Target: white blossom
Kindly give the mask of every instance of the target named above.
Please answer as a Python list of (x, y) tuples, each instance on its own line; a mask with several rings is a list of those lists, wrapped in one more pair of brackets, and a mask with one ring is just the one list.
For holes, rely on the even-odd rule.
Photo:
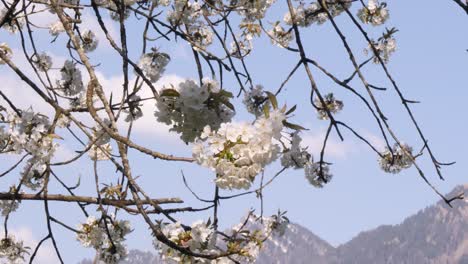
[[(93, 135), (90, 142), (91, 146), (88, 152), (88, 156), (89, 156), (91, 160), (100, 161), (105, 160), (109, 160), (112, 152), (112, 147), (110, 143), (111, 138), (104, 128), (99, 125), (93, 128)], [(110, 119), (104, 119), (103, 122), (105, 126), (110, 127)]]
[(328, 120), (329, 118), (328, 112), (335, 114), (341, 111), (343, 107), (344, 106), (342, 101), (335, 99), (333, 93), (329, 93), (322, 98), (324, 103), (317, 97), (314, 101), (315, 106), (319, 109), (317, 109), (318, 118), (322, 120)]
[(201, 51), (199, 50), (204, 50), (212, 43), (213, 39), (213, 34), (212, 30), (202, 23), (198, 23), (196, 24), (192, 24), (188, 26), (188, 36), (190, 39), (195, 45), (191, 44), (195, 50)]
[[(289, 11), (284, 15), (284, 22), (289, 25), (293, 25), (294, 22), (298, 26), (303, 27), (307, 27), (315, 23), (319, 25), (325, 23), (328, 19), (328, 15), (318, 2), (313, 2), (307, 6), (302, 2), (298, 7), (294, 7), (293, 10), (294, 15), (293, 17)], [(349, 8), (351, 5), (351, 1), (341, 2), (337, 0), (334, 2), (327, 2), (327, 7), (328, 11), (333, 18), (341, 14), (344, 10)], [(294, 16), (294, 21), (292, 20)]]
[(7, 236), (9, 237), (3, 237), (0, 241), (0, 260), (5, 259), (10, 264), (15, 264), (24, 263), (27, 254), (29, 254), (28, 251), (30, 248), (23, 245), (23, 241), (16, 241), (15, 237), (11, 235)]
[(384, 24), (389, 17), (389, 13), (387, 8), (386, 3), (379, 3), (378, 0), (369, 0), (368, 5), (362, 8), (358, 11), (358, 16), (363, 23), (367, 24), (369, 23), (375, 26), (381, 25)]
[(65, 115), (61, 114), (56, 123), (56, 126), (59, 128), (65, 128), (70, 126), (71, 120)]
[(161, 242), (154, 240), (154, 244), (163, 259), (164, 263), (193, 263), (216, 264), (254, 263), (264, 242), (272, 236), (282, 236), (288, 227), (289, 220), (285, 217), (285, 213), (278, 212), (278, 214), (271, 217), (259, 217), (251, 213), (238, 224), (223, 232), (230, 239), (221, 239), (211, 224), (200, 220), (195, 222), (189, 227), (184, 227), (180, 222), (172, 223), (160, 223), (160, 227), (162, 232), (167, 238), (178, 246), (189, 250), (194, 253), (203, 254), (212, 254), (233, 253), (228, 257), (223, 257), (212, 260), (186, 255), (177, 250), (172, 248)]
[[(216, 238), (215, 232), (212, 226), (202, 221), (197, 221), (192, 224), (189, 230), (185, 230), (179, 222), (167, 224), (163, 223), (161, 225), (161, 229), (164, 235), (171, 241), (181, 247), (187, 248), (193, 252), (207, 254), (216, 252), (215, 248)], [(169, 263), (216, 263), (202, 258), (198, 258), (186, 255), (170, 247), (165, 244), (155, 240), (154, 245), (161, 255), (163, 260)]]
[[(21, 203), (21, 200), (0, 200), (0, 211), (2, 216), (6, 216), (15, 211), (19, 208), (19, 204)], [(11, 194), (16, 194), (17, 190), (15, 186), (11, 186), (9, 192)]]
[[(5, 56), (9, 59), (11, 59), (12, 55), (12, 51), (6, 43), (1, 43), (0, 46), (0, 53)], [(3, 61), (0, 57), (0, 65), (4, 64), (7, 62)]]
[(201, 7), (199, 2), (195, 2), (184, 0), (174, 0), (173, 5), (174, 9), (168, 12), (166, 18), (173, 26), (182, 25), (180, 24), (190, 25), (195, 24), (197, 20), (201, 15)]
[(3, 26), (3, 28), (12, 34), (16, 33), (17, 32), (25, 25), (25, 21), (24, 17), (20, 16), (24, 13), (20, 12), (19, 15), (17, 10), (13, 10), (13, 11), (8, 18), (4, 18), (7, 16), (8, 9), (1, 9), (0, 12), (0, 21), (2, 21), (6, 19), (6, 21)]
[(63, 25), (61, 21), (57, 21), (49, 25), (49, 32), (52, 36), (57, 37), (60, 33), (65, 32), (64, 26)]
[(237, 6), (238, 12), (243, 17), (245, 21), (255, 21), (261, 19), (263, 19), (268, 9), (275, 1), (276, 0), (241, 0), (236, 2)]
[(105, 143), (107, 144), (96, 145), (98, 144), (93, 144), (90, 148), (88, 152), (88, 156), (93, 160), (99, 161), (108, 160), (109, 160), (110, 157), (112, 152), (112, 147), (110, 143)]
[(243, 102), (246, 107), (248, 112), (256, 115), (257, 116), (261, 115), (264, 103), (268, 101), (268, 97), (267, 96), (263, 90), (263, 86), (261, 85), (256, 85), (255, 87), (250, 90), (245, 92)]
[(84, 87), (82, 79), (81, 71), (77, 68), (75, 63), (70, 60), (66, 60), (63, 67), (61, 69), (61, 80), (57, 80), (57, 90), (67, 96), (73, 96), (78, 94), (84, 90)]
[(378, 55), (383, 62), (384, 63), (388, 63), (391, 55), (396, 51), (396, 39), (392, 35), (398, 31), (395, 29), (390, 29), (381, 37), (376, 41), (372, 41), (372, 44), (369, 45), (367, 49), (365, 49), (365, 54), (366, 54), (370, 53), (374, 55), (373, 60), (373, 62), (377, 64), (381, 62), (380, 61), (378, 57)]
[(37, 55), (34, 61), (33, 61), (35, 65), (38, 69), (39, 71), (46, 72), (51, 69), (52, 65), (52, 58), (44, 52), (42, 53)]
[(140, 106), (140, 100), (141, 100), (140, 96), (134, 95), (133, 95), (128, 98), (128, 109), (125, 109), (124, 112), (128, 114), (127, 115), (125, 119), (126, 122), (130, 122), (138, 119), (144, 115)]
[(330, 181), (333, 175), (330, 173), (329, 166), (326, 164), (318, 162), (312, 163), (314, 162), (311, 162), (305, 165), (305, 174), (306, 178), (314, 187), (321, 188), (327, 183)]
[(281, 160), (281, 165), (284, 167), (292, 167), (296, 169), (303, 168), (309, 163), (311, 158), (311, 154), (307, 152), (306, 148), (301, 148), (300, 144), (302, 140), (299, 135), (298, 130), (292, 134), (291, 141), (291, 145), (289, 149), (285, 153), (284, 151)]
[(392, 173), (399, 173), (401, 170), (406, 169), (412, 166), (414, 159), (412, 153), (412, 148), (406, 144), (403, 143), (401, 146), (396, 142), (391, 150), (386, 147), (385, 152), (381, 153), (381, 157), (379, 157), (379, 162), (380, 166), (385, 172)]
[(279, 152), (279, 147), (273, 140), (281, 138), (281, 132), (283, 128), (283, 122), (286, 118), (284, 113), (277, 109), (270, 112), (268, 117), (263, 116), (256, 120), (253, 124), (245, 123), (223, 123), (217, 131), (212, 131), (210, 127), (205, 127), (204, 132), (199, 140), (193, 145), (193, 156), (196, 162), (201, 165), (210, 168), (215, 171), (217, 176), (215, 180), (217, 186), (223, 189), (248, 189), (255, 178), (264, 168), (268, 164), (277, 159)]
[(95, 50), (96, 49), (99, 42), (94, 32), (90, 30), (87, 30), (81, 34), (82, 46), (85, 52), (91, 52)]
[(115, 219), (115, 216), (112, 215), (106, 216), (98, 220), (93, 216), (89, 216), (86, 223), (78, 225), (78, 229), (77, 240), (85, 247), (93, 247), (98, 253), (100, 263), (111, 264), (115, 264), (126, 257), (127, 253), (126, 247), (123, 243), (125, 240), (125, 236), (129, 234), (132, 230), (129, 222), (127, 221)]
[(1, 153), (6, 150), (7, 150), (9, 144), (9, 140), (10, 136), (8, 132), (7, 131), (4, 126), (0, 126), (0, 153)]
[(143, 54), (139, 61), (138, 65), (142, 70), (145, 76), (150, 79), (151, 82), (157, 82), (161, 77), (164, 72), (166, 67), (170, 60), (170, 58), (168, 54), (160, 52), (156, 49), (154, 47), (150, 53)]
[(41, 172), (42, 165), (50, 161), (57, 147), (57, 144), (53, 142), (53, 137), (48, 132), (50, 125), (48, 117), (34, 112), (30, 109), (21, 112), (21, 116), (19, 116), (15, 113), (10, 113), (8, 118), (9, 124), (10, 147), (12, 151), (19, 154), (23, 151), (25, 151), (32, 156), (27, 163), (37, 170)]
[[(239, 59), (249, 55), (253, 48), (253, 46), (252, 41), (250, 37), (246, 37), (240, 38), (238, 36), (237, 41), (232, 41), (230, 45), (230, 49), (229, 51), (231, 56)], [(250, 36), (252, 35), (248, 35), (246, 36)]]
[[(106, 6), (107, 7), (109, 11), (109, 15), (112, 20), (119, 22), (120, 20), (120, 10), (116, 5), (114, 1), (110, 0), (102, 0), (101, 4)], [(136, 0), (124, 0), (123, 3), (124, 6), (122, 6), (123, 10), (123, 18), (124, 20), (128, 18), (131, 13), (131, 9), (127, 8), (136, 3)]]
[(290, 42), (294, 39), (294, 36), (291, 30), (286, 31), (280, 24), (279, 22), (276, 22), (271, 30), (268, 32), (271, 37), (271, 43), (283, 48), (288, 47)]
[(155, 115), (158, 121), (166, 124), (172, 126), (170, 130), (181, 134), (181, 139), (185, 142), (191, 142), (202, 133), (203, 128), (208, 125), (214, 129), (218, 129), (221, 123), (230, 121), (234, 113), (229, 100), (233, 95), (224, 90), (220, 90), (219, 85), (216, 81), (208, 79), (203, 79), (203, 84), (201, 88), (192, 80), (187, 80), (180, 83), (175, 87), (163, 89), (159, 98), (157, 99)]
[(30, 158), (27, 162), (21, 173), (22, 179), (23, 184), (27, 187), (33, 190), (37, 190), (40, 186), (41, 187), (44, 181), (47, 165), (42, 161), (35, 158)]
[(35, 190), (42, 186), (47, 166), (54, 154), (59, 144), (53, 142), (53, 135), (48, 132), (50, 125), (48, 118), (41, 114), (34, 112), (30, 109), (23, 111), (21, 111), (21, 116), (19, 116), (14, 112), (10, 113), (8, 119), (9, 128), (8, 132), (10, 142), (8, 146), (9, 150), (15, 153), (19, 154), (24, 151), (30, 155), (30, 157), (27, 161), (25, 166), (21, 172), (22, 181), (25, 186), (33, 190)]

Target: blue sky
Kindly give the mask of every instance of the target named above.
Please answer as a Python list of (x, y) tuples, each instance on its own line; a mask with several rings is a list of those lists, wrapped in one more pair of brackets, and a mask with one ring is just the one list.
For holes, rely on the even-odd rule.
[[(466, 183), (467, 157), (464, 151), (468, 146), (465, 138), (468, 128), (465, 120), (467, 92), (466, 80), (468, 37), (463, 27), (466, 23), (466, 14), (450, 0), (427, 1), (389, 1), (390, 19), (386, 26), (398, 28), (397, 39), (398, 47), (389, 64), (390, 71), (408, 98), (423, 102), (411, 107), (440, 161), (457, 161), (455, 165), (443, 169), (446, 180), (440, 181), (427, 158), (422, 157), (420, 162), (430, 180), (445, 194), (456, 185)], [(437, 201), (438, 197), (419, 177), (414, 167), (396, 175), (384, 173), (378, 166), (377, 156), (346, 131), (344, 143), (334, 135), (327, 160), (332, 162), (333, 181), (322, 189), (317, 189), (308, 184), (302, 171), (289, 170), (275, 181), (264, 193), (266, 214), (273, 214), (279, 209), (288, 211), (288, 217), (334, 245), (344, 243), (360, 232), (385, 224), (400, 223), (404, 218)], [(154, 197), (180, 197), (193, 207), (204, 206), (194, 199), (182, 183), (181, 170), (185, 173), (189, 183), (202, 197), (212, 197), (212, 172), (193, 164), (160, 161), (131, 152), (131, 164), (140, 184)], [(276, 90), (298, 59), (294, 54), (271, 45), (265, 38), (254, 42), (255, 51), (246, 61), (255, 83), (264, 85), (267, 89)], [(303, 41), (307, 54), (338, 76), (343, 78), (352, 72), (352, 66), (339, 39), (330, 24), (303, 29)], [(293, 121), (311, 129), (304, 134), (304, 141), (310, 145), (316, 156), (327, 123), (316, 118), (316, 114), (308, 102), (310, 85), (301, 69), (291, 80), (277, 100), (290, 106), (297, 103), (298, 109)], [(363, 70), (374, 85), (388, 87), (388, 92), (375, 92), (391, 124), (401, 139), (418, 149), (422, 146), (414, 128), (380, 67), (373, 65)], [(337, 117), (379, 144), (377, 126), (361, 103), (313, 69), (320, 90), (332, 92), (345, 103), (344, 110)], [(150, 111), (136, 126), (135, 141), (162, 152), (186, 156), (192, 155), (190, 147), (178, 141), (177, 135), (168, 134), (167, 128), (157, 125)], [(24, 202), (22, 208), (12, 216), (11, 228), (37, 241), (46, 234), (42, 204), (38, 202)], [(191, 52), (182, 42), (175, 44), (161, 41), (156, 45), (173, 57), (163, 82), (169, 82), (185, 78), (197, 78)], [(117, 54), (108, 47), (101, 35), (101, 46), (94, 54), (102, 64), (99, 68), (106, 90), (118, 91), (120, 68)], [(0, 77), (4, 82), (1, 89), (26, 106), (47, 110), (25, 85), (3, 66), (0, 70)], [(222, 202), (220, 212), (222, 227), (227, 227), (239, 221), (249, 208), (259, 209), (259, 201), (253, 195), (232, 201)], [(57, 169), (64, 180), (71, 184), (81, 175), (82, 187), (79, 194), (93, 195), (91, 162), (86, 156), (69, 168)], [(66, 263), (73, 263), (92, 254), (92, 250), (82, 249), (75, 240), (72, 233), (54, 225)], [(362, 51), (367, 45), (344, 14), (337, 22), (347, 34), (347, 38), (360, 61), (366, 58)], [(127, 242), (130, 248), (151, 249), (151, 238), (140, 218), (133, 217), (135, 230)], [(53, 214), (74, 226), (84, 219), (75, 205), (54, 203), (51, 208)], [(50, 47), (50, 36), (38, 34), (40, 45), (59, 60), (67, 54), (56, 47), (66, 39), (62, 37)], [(138, 29), (129, 21), (129, 46), (135, 50), (131, 55), (137, 59), (140, 47)], [(276, 2), (264, 23), (281, 19), (285, 11), (284, 2)], [(111, 167), (101, 162), (98, 168), (109, 182), (116, 177)], [(210, 216), (204, 213), (195, 215), (177, 215), (183, 221), (189, 222)], [(1, 31), (0, 40), (15, 48), (15, 38)], [(242, 110), (239, 97), (236, 101), (238, 111), (237, 120), (253, 119)], [(15, 157), (3, 155), (0, 159), (0, 169), (14, 162)], [(59, 154), (71, 156), (77, 145), (69, 144)], [(3, 187), (15, 181), (17, 173), (1, 179)], [(267, 168), (265, 175), (270, 178), (280, 168), (276, 164)], [(378, 37), (385, 27), (369, 28), (372, 37)], [(238, 89), (233, 79), (228, 77), (226, 87)], [(352, 85), (360, 91), (364, 91), (362, 85), (355, 81)], [(93, 23), (85, 19), (89, 27), (93, 27)], [(53, 257), (44, 262), (55, 263)], [(18, 49), (17, 60), (22, 61)]]

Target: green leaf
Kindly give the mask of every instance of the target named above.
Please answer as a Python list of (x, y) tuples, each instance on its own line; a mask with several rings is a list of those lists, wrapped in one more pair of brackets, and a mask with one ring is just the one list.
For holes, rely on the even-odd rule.
[(266, 102), (263, 107), (263, 111), (264, 113), (266, 118), (269, 118), (270, 114), (269, 116), (270, 112), (270, 106), (269, 102)]
[(233, 93), (230, 92), (226, 90), (220, 90), (219, 94), (220, 94), (225, 97), (232, 98), (234, 97)]
[(284, 114), (287, 115), (288, 115), (292, 113), (296, 110), (297, 106), (298, 105), (295, 105)]
[(275, 95), (272, 93), (268, 91), (266, 92), (271, 103), (273, 107), (273, 109), (277, 109), (278, 107), (278, 103)]
[(174, 89), (166, 89), (162, 91), (161, 96), (174, 97), (179, 97), (180, 95), (178, 91)]
[(285, 120), (284, 119), (283, 124), (284, 126), (291, 129), (298, 130), (307, 130), (307, 129), (299, 125), (290, 123)]

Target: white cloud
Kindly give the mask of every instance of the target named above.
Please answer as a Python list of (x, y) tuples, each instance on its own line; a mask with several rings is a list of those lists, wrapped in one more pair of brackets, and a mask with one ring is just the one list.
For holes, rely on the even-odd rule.
[[(345, 141), (338, 141), (331, 135), (328, 140), (325, 153), (326, 157), (329, 157), (341, 159), (346, 159), (351, 153), (355, 151), (355, 147), (352, 143)], [(325, 136), (325, 130), (313, 132), (309, 131), (304, 132), (302, 137), (304, 146), (308, 146), (310, 151), (316, 155), (318, 155), (322, 148)]]
[(386, 145), (385, 141), (383, 140), (381, 136), (380, 137), (370, 132), (366, 131), (365, 130), (362, 134), (362, 136), (368, 140), (370, 144), (372, 144), (377, 150), (382, 151), (385, 149)]

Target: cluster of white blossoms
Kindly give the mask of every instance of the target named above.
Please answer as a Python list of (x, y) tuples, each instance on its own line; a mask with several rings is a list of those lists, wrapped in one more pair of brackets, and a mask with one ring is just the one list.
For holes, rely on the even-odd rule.
[(223, 123), (217, 131), (212, 130), (210, 126), (206, 126), (202, 134), (193, 147), (193, 156), (197, 163), (205, 167), (211, 168), (216, 174), (215, 182), (219, 188), (226, 189), (248, 189), (255, 178), (266, 166), (278, 158), (280, 148), (274, 141), (281, 139), (281, 133), (284, 127), (283, 122), (287, 119), (284, 111), (279, 109), (275, 109), (258, 118), (253, 124), (247, 123)]
[(201, 4), (197, 1), (178, 0), (174, 0), (173, 6), (173, 10), (168, 11), (166, 19), (174, 26), (183, 25), (183, 24), (187, 25), (191, 25), (196, 23), (198, 19), (202, 14)]
[(272, 29), (268, 32), (271, 37), (271, 43), (283, 48), (288, 47), (290, 42), (294, 39), (294, 36), (292, 32), (292, 27), (291, 29), (287, 31), (281, 26), (279, 21), (274, 24)]
[[(120, 22), (120, 15), (119, 11), (115, 10), (109, 9), (109, 15), (111, 19), (115, 21)], [(124, 20), (131, 16), (131, 10), (127, 8), (124, 9), (123, 18)]]
[[(9, 59), (11, 59), (13, 53), (12, 51), (6, 43), (0, 43), (0, 53), (5, 56)], [(7, 62), (3, 61), (0, 57), (0, 65), (2, 65), (6, 63)]]
[(195, 263), (218, 264), (249, 263), (255, 262), (262, 246), (265, 241), (272, 236), (282, 236), (288, 227), (289, 221), (283, 213), (279, 212), (278, 214), (271, 217), (258, 217), (250, 213), (245, 220), (225, 232), (226, 238), (221, 239), (217, 232), (213, 227), (210, 222), (198, 221), (194, 222), (190, 227), (183, 227), (180, 222), (170, 224), (162, 223), (160, 225), (163, 234), (171, 241), (180, 247), (185, 248), (194, 253), (203, 254), (215, 254), (226, 253), (231, 254), (227, 257), (222, 257), (212, 260), (187, 255), (156, 240), (154, 242), (155, 247), (159, 252), (163, 260), (168, 263)]
[(257, 85), (250, 90), (244, 93), (244, 97), (243, 102), (248, 112), (253, 114), (256, 116), (258, 116), (262, 114), (264, 104), (268, 101), (268, 97), (266, 93), (265, 94), (264, 89), (262, 85)]
[(81, 35), (82, 46), (85, 52), (90, 52), (94, 51), (97, 47), (99, 42), (94, 32), (90, 30), (85, 30)]
[[(231, 42), (229, 52), (232, 57), (240, 59), (248, 55), (249, 55), (253, 48), (252, 38), (250, 37), (240, 37), (242, 38), (237, 38), (237, 40)], [(246, 36), (250, 36), (252, 35), (248, 35)]]
[(388, 63), (389, 60), (392, 53), (396, 52), (396, 39), (392, 35), (398, 31), (395, 29), (390, 29), (385, 33), (376, 41), (372, 41), (372, 44), (366, 49), (365, 50), (365, 54), (366, 54), (370, 53), (374, 55), (373, 60), (373, 62), (377, 64), (381, 62), (379, 60), (377, 56), (377, 55), (382, 59), (383, 63)]
[(318, 109), (317, 110), (318, 118), (322, 120), (327, 120), (329, 119), (328, 112), (335, 114), (341, 111), (344, 105), (342, 101), (335, 99), (333, 93), (328, 93), (330, 94), (326, 94), (323, 98), (323, 105), (322, 102), (318, 97), (314, 99), (314, 103), (315, 105)]
[(126, 235), (132, 231), (129, 221), (119, 220), (115, 219), (115, 217), (111, 215), (112, 216), (104, 217), (98, 220), (93, 216), (88, 217), (86, 223), (80, 224), (78, 228), (77, 240), (85, 247), (93, 247), (98, 253), (98, 258), (100, 263), (111, 264), (116, 264), (127, 256), (127, 249), (123, 243)]
[(140, 104), (141, 97), (134, 94), (128, 97), (127, 105), (128, 103), (128, 108), (123, 111), (127, 113), (127, 115), (125, 119), (126, 122), (130, 122), (138, 119), (143, 116), (143, 113)]
[[(174, 26), (184, 25), (181, 30), (186, 34), (189, 42), (195, 50), (199, 51), (206, 50), (207, 47), (212, 44), (213, 38), (213, 32), (210, 28), (204, 21), (200, 19), (203, 15), (210, 16), (213, 12), (215, 10), (207, 5), (203, 8), (198, 1), (193, 2), (182, 0), (175, 0), (173, 7), (175, 8), (167, 13), (167, 20)], [(160, 4), (168, 6), (169, 2), (166, 0)]]
[[(2, 216), (6, 216), (15, 211), (19, 208), (19, 204), (22, 202), (19, 200), (0, 200), (0, 211)], [(17, 190), (15, 186), (11, 186), (9, 192), (11, 194), (16, 194)]]
[(311, 162), (312, 155), (307, 151), (307, 148), (303, 148), (300, 144), (302, 140), (299, 135), (299, 131), (295, 131), (291, 136), (291, 146), (282, 153), (281, 160), (281, 165), (288, 168), (292, 167), (295, 169), (300, 169), (304, 167)]
[(280, 237), (283, 236), (288, 228), (290, 220), (285, 216), (286, 212), (277, 211), (279, 212), (275, 215), (270, 216), (272, 217), (263, 217), (263, 225), (266, 229), (267, 233), (271, 233), (271, 235)]
[(181, 134), (181, 139), (185, 142), (193, 142), (201, 133), (207, 124), (214, 129), (219, 128), (221, 123), (230, 121), (234, 113), (233, 105), (228, 100), (233, 97), (231, 93), (220, 89), (219, 85), (216, 81), (205, 78), (201, 87), (197, 85), (195, 81), (191, 80), (186, 80), (171, 88), (166, 88), (162, 90), (156, 104), (157, 109), (155, 115), (158, 121), (166, 124), (172, 126), (170, 130)]
[(230, 237), (226, 243), (227, 252), (239, 252), (229, 258), (234, 261), (221, 262), (230, 264), (237, 263), (255, 263), (262, 247), (267, 239), (283, 236), (287, 229), (289, 224), (289, 219), (286, 217), (284, 212), (278, 212), (278, 214), (270, 217), (261, 217), (251, 213), (248, 214), (246, 219), (242, 221), (230, 230), (226, 232)]
[(6, 21), (3, 26), (4, 29), (12, 34), (16, 33), (17, 32), (25, 25), (25, 21), (24, 17), (21, 16), (22, 12), (21, 11), (19, 15), (17, 10), (13, 10), (12, 14), (11, 12), (9, 16), (10, 17), (5, 18), (7, 15), (8, 9), (2, 8), (0, 11), (0, 21), (2, 21), (6, 18)]
[[(293, 17), (289, 11), (284, 15), (284, 22), (289, 25), (293, 25), (294, 22), (298, 26), (303, 27), (307, 27), (315, 23), (319, 25), (325, 23), (328, 19), (328, 15), (318, 2), (314, 2), (307, 6), (302, 2), (299, 6), (293, 8), (294, 15)], [(344, 10), (350, 8), (352, 1), (341, 2), (341, 0), (337, 0), (334, 2), (327, 2), (327, 9), (331, 16), (335, 17), (341, 14)]]
[(63, 66), (60, 71), (61, 73), (61, 80), (57, 80), (56, 85), (57, 83), (57, 90), (66, 96), (74, 96), (84, 91), (84, 86), (83, 84), (81, 71), (76, 67), (76, 63), (70, 60), (66, 60)]
[(202, 23), (195, 23), (187, 26), (187, 36), (191, 42), (194, 49), (198, 51), (203, 50), (205, 50), (211, 43), (212, 45), (213, 37), (213, 33), (211, 29), (209, 27)]
[[(90, 143), (91, 145), (88, 152), (88, 156), (93, 160), (96, 161), (109, 160), (112, 152), (112, 147), (110, 143), (110, 135), (105, 131), (106, 130), (99, 125), (93, 129), (93, 135)], [(110, 121), (104, 118), (103, 123), (108, 126), (110, 125)]]
[(302, 140), (299, 135), (298, 130), (291, 135), (291, 146), (287, 149), (283, 151), (281, 159), (281, 165), (284, 167), (298, 169), (304, 169), (306, 179), (310, 182), (309, 183), (315, 187), (320, 188), (322, 187), (331, 180), (332, 176), (329, 170), (329, 166), (327, 164), (313, 161), (313, 156), (306, 150), (308, 149), (300, 146)]
[[(120, 10), (117, 6), (115, 1), (109, 0), (96, 0), (95, 2), (97, 6), (108, 9), (110, 18), (115, 21), (119, 22), (120, 20)], [(131, 14), (131, 10), (128, 8), (137, 2), (136, 0), (125, 0), (117, 3), (122, 4), (123, 4), (122, 9), (123, 7), (123, 18), (124, 20), (128, 18)]]
[(57, 37), (60, 33), (65, 32), (64, 26), (63, 25), (61, 21), (57, 21), (49, 25), (49, 32), (52, 36)]
[(235, 5), (237, 10), (239, 14), (243, 17), (244, 21), (256, 21), (264, 18), (266, 13), (268, 9), (275, 1), (276, 0), (241, 0), (234, 3), (236, 3)]
[[(2, 261), (2, 263), (17, 264), (21, 263), (25, 263), (25, 258), (28, 253), (29, 255), (28, 251), (30, 248), (23, 245), (23, 241), (16, 241), (15, 237), (11, 235), (8, 236), (1, 239), (0, 240), (0, 261)], [(8, 262), (3, 262), (3, 260), (7, 261)]]
[(243, 20), (239, 25), (241, 32), (240, 34), (236, 34), (236, 37), (231, 40), (229, 53), (232, 57), (236, 58), (241, 59), (245, 57), (250, 54), (253, 49), (253, 38), (261, 36), (262, 32), (262, 28), (260, 24), (253, 21)]
[[(205, 254), (212, 254), (218, 252), (215, 248), (216, 244), (216, 239), (217, 237), (215, 231), (211, 225), (202, 221), (197, 221), (192, 224), (190, 228), (186, 230), (179, 222), (167, 224), (161, 223), (160, 226), (161, 230), (166, 237), (177, 245), (188, 249), (194, 253)], [(211, 261), (206, 259), (191, 256), (184, 254), (177, 250), (170, 247), (156, 240), (154, 242), (155, 247), (159, 252), (163, 260), (169, 263), (211, 263)]]
[(378, 0), (369, 0), (367, 6), (365, 6), (358, 11), (358, 16), (363, 23), (367, 24), (371, 24), (375, 26), (381, 25), (384, 24), (389, 17), (389, 13), (385, 2), (381, 3), (378, 2)]
[(44, 52), (40, 54), (38, 54), (36, 55), (34, 60), (33, 61), (34, 65), (36, 66), (39, 71), (46, 72), (51, 69), (52, 65), (52, 58)]
[(71, 123), (71, 119), (66, 116), (67, 115), (61, 114), (57, 120), (56, 123), (56, 127), (60, 128), (64, 128), (69, 127)]
[(330, 172), (329, 166), (327, 164), (319, 162), (310, 162), (304, 167), (306, 178), (309, 182), (309, 183), (315, 187), (320, 188), (321, 188), (326, 184), (331, 181), (331, 180), (333, 176)]
[(2, 216), (6, 216), (15, 211), (19, 208), (19, 202), (15, 200), (13, 201), (5, 200), (1, 200), (0, 203), (0, 211)]
[(25, 111), (21, 111), (21, 116), (13, 112), (9, 114), (9, 130), (8, 132), (10, 141), (8, 146), (10, 151), (19, 154), (24, 151), (31, 156), (27, 162), (21, 173), (24, 185), (34, 190), (41, 186), (44, 174), (47, 167), (46, 165), (51, 159), (58, 146), (57, 144), (53, 142), (53, 135), (49, 134), (48, 130), (50, 126), (48, 117), (28, 109)]
[(164, 72), (166, 67), (170, 60), (170, 56), (168, 54), (160, 52), (155, 48), (152, 48), (152, 51), (148, 53), (142, 55), (138, 64), (139, 68), (143, 71), (144, 75), (153, 83), (158, 81), (161, 77)]
[(412, 154), (412, 148), (405, 144), (400, 145), (396, 142), (391, 150), (387, 147), (383, 153), (381, 153), (381, 157), (379, 157), (379, 163), (381, 168), (386, 172), (395, 174), (400, 172), (401, 170), (406, 169), (411, 167), (414, 161), (414, 158)]

